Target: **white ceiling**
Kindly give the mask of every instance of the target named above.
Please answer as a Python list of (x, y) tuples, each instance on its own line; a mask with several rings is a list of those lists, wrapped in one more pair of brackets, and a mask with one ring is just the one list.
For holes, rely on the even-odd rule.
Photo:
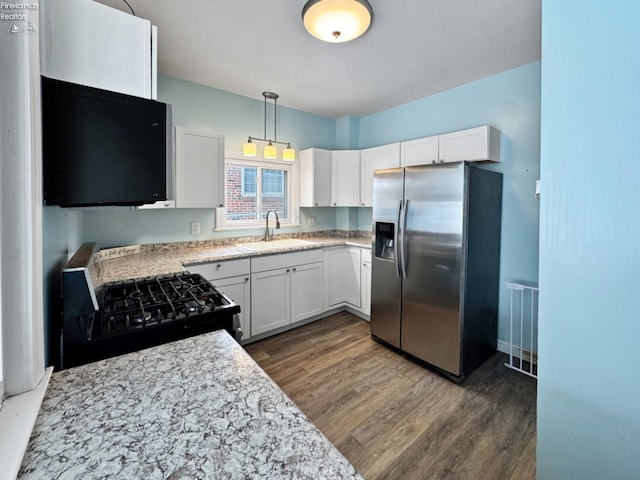
[[(159, 28), (158, 69), (160, 73), (262, 100), (262, 91), (273, 91), (280, 95), (279, 104), (331, 118), (360, 117), (427, 96), (535, 61), (540, 60), (541, 0), (370, 0), (374, 13), (373, 25), (363, 36), (349, 43), (331, 44), (319, 41), (306, 32), (301, 21), (301, 12), (306, 0), (128, 0), (137, 16), (148, 19)], [(98, 0), (107, 5), (130, 12), (122, 0)]]

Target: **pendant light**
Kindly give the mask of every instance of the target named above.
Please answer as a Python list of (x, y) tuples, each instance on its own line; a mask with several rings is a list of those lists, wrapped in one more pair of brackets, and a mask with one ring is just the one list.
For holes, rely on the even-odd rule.
[[(277, 141), (277, 104), (278, 94), (271, 92), (263, 92), (264, 102), (264, 138), (249, 136), (247, 142), (243, 144), (243, 155), (248, 157), (257, 156), (257, 148), (255, 140), (269, 143), (263, 148), (263, 157), (267, 159), (272, 159), (277, 158), (277, 148), (275, 144), (287, 145), (283, 150), (283, 160), (295, 161), (295, 150), (291, 147), (290, 142), (281, 142)], [(273, 139), (267, 139), (267, 100), (273, 100), (274, 106), (274, 134)]]
[(303, 23), (308, 32), (315, 37), (321, 40), (332, 43), (343, 43), (359, 37), (367, 31), (372, 21), (373, 13), (372, 7), (367, 0), (309, 0), (304, 6), (302, 12)]

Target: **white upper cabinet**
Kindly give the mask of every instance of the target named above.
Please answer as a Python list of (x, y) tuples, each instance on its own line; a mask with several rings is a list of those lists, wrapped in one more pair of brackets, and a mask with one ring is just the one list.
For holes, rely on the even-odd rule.
[(81, 0), (40, 0), (41, 17), (40, 54), (42, 76), (146, 98), (156, 99), (156, 28), (148, 21), (128, 14), (93, 1)]
[(300, 207), (328, 206), (372, 206), (373, 171), (382, 169), (461, 161), (487, 161), (500, 162), (501, 131), (493, 127), (486, 125), (480, 127), (359, 150), (341, 150), (333, 151), (311, 148), (300, 152)]
[(360, 202), (360, 150), (339, 150), (331, 152), (331, 206), (359, 206)]
[(501, 131), (489, 126), (483, 126), (475, 128), (444, 134), (439, 136), (439, 158), (441, 163), (461, 161), (483, 161), (488, 160), (496, 162), (500, 162), (500, 151)]
[(184, 127), (176, 126), (176, 208), (215, 208), (223, 206), (224, 202), (224, 135), (217, 133), (205, 132)]
[(300, 206), (304, 207), (327, 206), (331, 205), (331, 151), (315, 148), (310, 148), (299, 152), (300, 168)]
[(373, 171), (382, 169), (396, 168), (400, 166), (400, 143), (395, 143), (361, 150), (360, 154), (361, 168), (360, 190), (361, 198), (360, 206), (372, 206), (373, 190)]
[(404, 167), (438, 163), (439, 159), (438, 155), (439, 141), (439, 137), (436, 135), (431, 137), (421, 138), (414, 140), (402, 142), (400, 147), (401, 151), (400, 156), (401, 161), (400, 166)]

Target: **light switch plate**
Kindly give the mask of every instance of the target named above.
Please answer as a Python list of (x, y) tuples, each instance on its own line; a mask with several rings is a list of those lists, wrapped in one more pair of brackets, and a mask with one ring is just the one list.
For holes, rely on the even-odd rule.
[(201, 232), (200, 226), (200, 222), (191, 222), (190, 226), (191, 228), (191, 234), (194, 235), (199, 235)]

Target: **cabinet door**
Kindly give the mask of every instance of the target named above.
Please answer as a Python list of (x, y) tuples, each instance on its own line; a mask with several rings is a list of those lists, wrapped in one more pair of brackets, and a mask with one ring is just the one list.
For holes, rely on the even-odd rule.
[(337, 306), (346, 302), (356, 307), (360, 307), (360, 249), (353, 247), (339, 247), (325, 250), (325, 264), (328, 270), (326, 285), (328, 296), (328, 307), (332, 307)]
[(360, 206), (372, 206), (373, 191), (373, 171), (380, 169), (399, 168), (400, 160), (400, 143), (391, 144), (365, 149), (361, 151), (361, 180), (360, 187), (361, 201)]
[(242, 276), (227, 278), (212, 282), (218, 290), (226, 295), (237, 304), (240, 305), (241, 311), (239, 315), (243, 334), (242, 341), (249, 339), (251, 335), (250, 323), (251, 319), (251, 287), (249, 274)]
[(251, 275), (251, 313), (251, 337), (290, 324), (290, 268), (260, 272)]
[(472, 161), (477, 161), (490, 160), (500, 162), (500, 131), (490, 126), (479, 127), (445, 134), (439, 136), (439, 155), (441, 162)]
[(45, 21), (41, 22), (42, 30), (40, 37), (43, 46), (40, 50), (41, 56), (41, 73), (47, 77), (107, 90), (148, 98), (154, 98), (153, 91), (154, 78), (152, 48), (152, 27), (149, 21), (130, 15), (126, 15), (116, 9), (94, 2), (88, 2), (84, 0), (51, 0), (40, 3)]
[(345, 150), (343, 151), (331, 151), (331, 202), (332, 206), (359, 206), (360, 200), (360, 150)]
[(323, 312), (323, 262), (318, 262), (310, 264), (297, 266), (291, 269), (291, 319), (292, 323), (298, 321), (317, 315)]
[(438, 163), (439, 159), (438, 155), (439, 143), (439, 138), (438, 135), (404, 142), (401, 143), (401, 151), (400, 155), (401, 161), (401, 167), (413, 166)]
[(370, 315), (371, 299), (371, 257), (369, 251), (367, 259), (364, 249), (362, 252), (361, 282), (361, 310), (365, 315)]
[(203, 132), (183, 127), (176, 127), (176, 208), (215, 208), (223, 206), (224, 184), (224, 135), (216, 133)]
[(312, 148), (299, 152), (300, 166), (300, 207), (329, 206), (331, 203), (331, 152), (327, 150)]
[(360, 307), (361, 303), (361, 271), (360, 267), (361, 259), (361, 248), (349, 247), (347, 250), (347, 262), (345, 262), (347, 270), (345, 273), (345, 282), (346, 302), (356, 307)]

